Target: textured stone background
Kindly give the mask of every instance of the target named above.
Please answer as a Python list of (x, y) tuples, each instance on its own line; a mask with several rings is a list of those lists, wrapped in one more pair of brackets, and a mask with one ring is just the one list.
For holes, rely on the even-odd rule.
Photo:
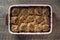
[[(60, 0), (0, 0), (0, 40), (60, 40)], [(54, 22), (55, 24), (55, 26), (53, 26), (53, 32), (51, 34), (45, 35), (12, 35), (8, 32), (8, 28), (5, 23), (5, 20), (6, 14), (8, 11), (9, 6), (14, 4), (48, 4), (52, 6), (53, 10), (53, 11), (56, 15), (56, 21)]]

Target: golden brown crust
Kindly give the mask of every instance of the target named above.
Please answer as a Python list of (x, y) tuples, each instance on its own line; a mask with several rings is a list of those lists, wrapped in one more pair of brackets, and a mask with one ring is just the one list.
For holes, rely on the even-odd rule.
[(14, 32), (18, 32), (18, 31), (17, 28), (18, 30), (18, 25), (11, 25), (11, 31)]

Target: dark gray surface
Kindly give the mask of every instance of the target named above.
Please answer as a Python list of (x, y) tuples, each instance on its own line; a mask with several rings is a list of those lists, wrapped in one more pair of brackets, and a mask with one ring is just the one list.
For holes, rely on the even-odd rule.
[[(60, 0), (0, 0), (0, 40), (60, 40)], [(53, 11), (56, 15), (56, 17), (57, 17), (55, 22), (55, 26), (53, 26), (53, 32), (51, 34), (45, 35), (13, 35), (8, 32), (8, 28), (5, 24), (5, 18), (6, 14), (8, 11), (9, 6), (14, 4), (48, 4), (52, 6), (53, 10)]]

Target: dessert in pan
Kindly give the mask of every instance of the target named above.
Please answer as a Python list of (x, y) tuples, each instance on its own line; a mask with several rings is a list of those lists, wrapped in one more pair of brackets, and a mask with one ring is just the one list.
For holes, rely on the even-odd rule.
[(51, 27), (50, 25), (51, 23), (50, 24), (51, 19), (50, 21), (51, 17), (51, 12), (50, 7), (46, 6), (30, 6), (26, 7), (22, 6), (15, 6), (11, 8), (10, 13), (10, 30), (15, 33), (25, 32), (30, 33), (43, 32), (49, 32)]

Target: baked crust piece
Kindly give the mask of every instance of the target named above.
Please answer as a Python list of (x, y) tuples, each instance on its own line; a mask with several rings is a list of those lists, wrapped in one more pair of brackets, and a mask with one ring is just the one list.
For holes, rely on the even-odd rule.
[(17, 16), (13, 17), (11, 17), (11, 23), (16, 24), (17, 24)]
[(49, 31), (49, 25), (48, 24), (44, 24), (42, 27), (44, 28), (42, 28), (44, 32)]
[(21, 23), (21, 24), (18, 28), (19, 31), (26, 31), (27, 24), (25, 23)]
[(18, 32), (18, 31), (17, 28), (18, 30), (18, 25), (11, 25), (11, 31), (14, 32)]
[(12, 16), (16, 16), (20, 13), (20, 9), (18, 8), (13, 8), (12, 10), (12, 14), (11, 12)]

